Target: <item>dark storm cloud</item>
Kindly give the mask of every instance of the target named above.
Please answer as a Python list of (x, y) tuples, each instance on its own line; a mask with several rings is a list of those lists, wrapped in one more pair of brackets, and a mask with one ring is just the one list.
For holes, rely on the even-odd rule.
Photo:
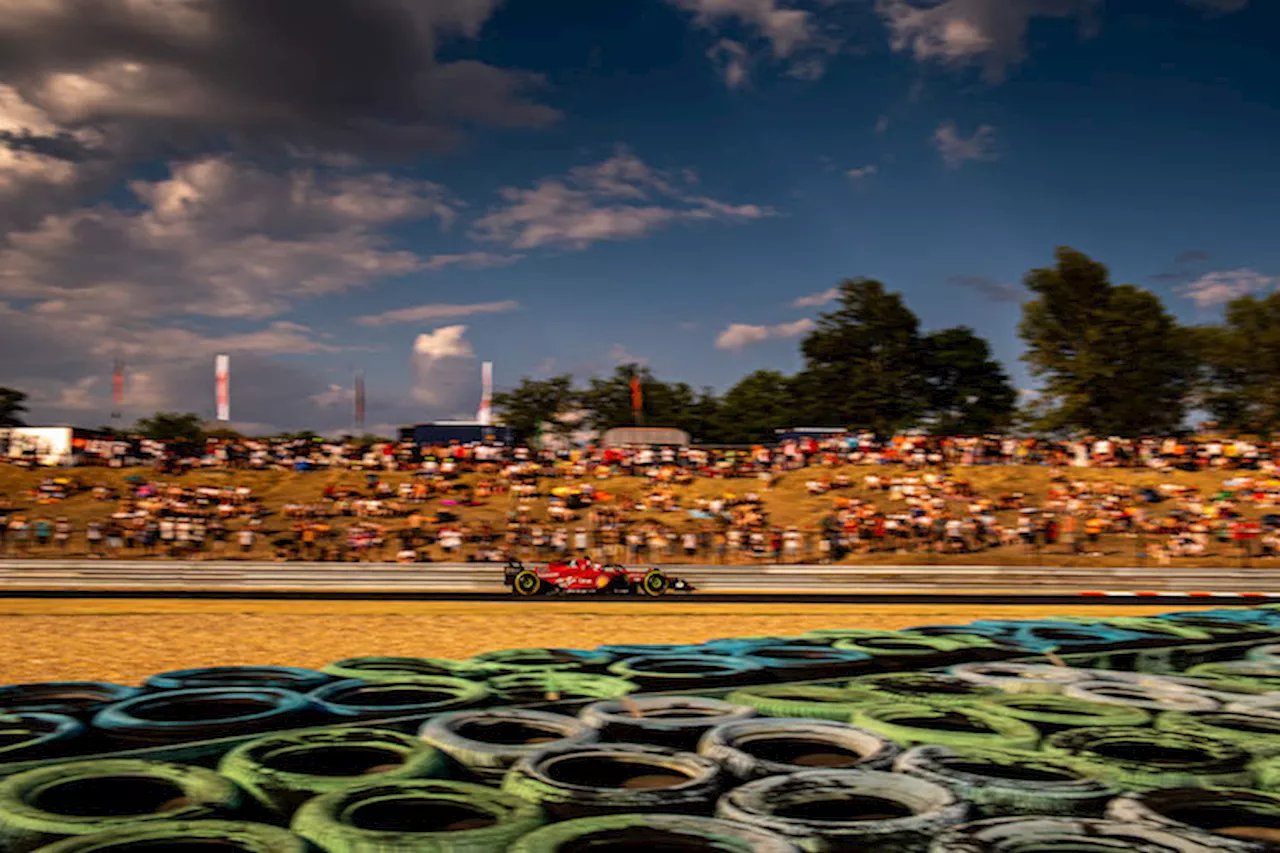
[(1018, 303), (1022, 301), (1026, 293), (1022, 288), (1012, 285), (1002, 284), (984, 276), (957, 275), (949, 278), (947, 283), (975, 291), (993, 302)]
[(0, 131), (0, 145), (15, 151), (25, 151), (51, 158), (76, 163), (106, 156), (105, 152), (94, 148), (69, 133), (63, 132), (45, 135), (34, 134), (29, 131), (16, 132), (12, 131)]

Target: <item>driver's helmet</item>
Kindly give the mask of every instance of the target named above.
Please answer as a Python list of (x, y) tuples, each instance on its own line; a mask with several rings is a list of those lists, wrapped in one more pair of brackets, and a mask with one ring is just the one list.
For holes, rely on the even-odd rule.
[(587, 569), (591, 567), (592, 563), (590, 559), (584, 556), (585, 557), (580, 557), (577, 561), (577, 566), (581, 569)]

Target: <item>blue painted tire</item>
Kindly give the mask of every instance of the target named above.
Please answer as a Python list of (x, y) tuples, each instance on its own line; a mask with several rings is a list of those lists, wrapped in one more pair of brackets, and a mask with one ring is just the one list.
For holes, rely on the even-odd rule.
[(401, 717), (420, 716), (471, 707), (482, 703), (490, 697), (490, 692), (483, 684), (455, 678), (423, 678), (411, 681), (370, 683), (356, 679), (334, 682), (311, 692), (308, 696), (329, 716), (336, 720), (383, 720)]
[(0, 714), (0, 765), (8, 763), (46, 759), (68, 754), (82, 735), (86, 726), (80, 721), (67, 715), (25, 711)]
[(0, 688), (0, 712), (34, 712), (58, 714), (77, 717), (88, 717), (110, 704), (135, 696), (141, 691), (137, 688), (102, 682), (46, 682), (8, 685)]
[(763, 665), (751, 659), (715, 654), (698, 655), (657, 655), (625, 659), (609, 666), (610, 674), (640, 684), (643, 689), (664, 690), (696, 689), (768, 680), (768, 673)]
[(147, 679), (144, 686), (151, 691), (207, 688), (246, 687), (280, 688), (302, 693), (310, 692), (334, 680), (333, 676), (314, 670), (283, 666), (218, 666), (178, 670), (154, 675)]
[(303, 694), (277, 688), (204, 688), (143, 694), (108, 707), (94, 716), (92, 724), (96, 731), (121, 746), (140, 747), (208, 740), (295, 728), (318, 722), (322, 716), (316, 705)]

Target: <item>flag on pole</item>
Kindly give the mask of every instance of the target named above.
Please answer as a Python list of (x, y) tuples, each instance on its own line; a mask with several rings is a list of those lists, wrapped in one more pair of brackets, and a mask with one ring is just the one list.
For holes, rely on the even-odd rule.
[(229, 382), (229, 354), (217, 354), (215, 358), (215, 391), (216, 419), (224, 422), (230, 420)]
[(124, 395), (124, 361), (120, 358), (116, 358), (113, 366), (112, 385), (112, 391), (113, 411), (111, 417), (115, 419), (120, 418)]
[(643, 400), (641, 381), (639, 375), (632, 375), (630, 382), (631, 402), (634, 415), (638, 424), (642, 416)]
[(365, 418), (365, 389), (363, 371), (356, 373), (354, 389), (355, 413), (356, 428), (358, 432), (363, 432)]
[(482, 363), (482, 394), (477, 420), (480, 425), (488, 427), (491, 423), (491, 409), (493, 362), (486, 361)]

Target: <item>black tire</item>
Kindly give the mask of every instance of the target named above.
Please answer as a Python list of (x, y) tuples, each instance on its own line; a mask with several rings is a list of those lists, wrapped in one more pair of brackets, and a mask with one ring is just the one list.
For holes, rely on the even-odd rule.
[(328, 853), (355, 853), (359, 851), (378, 851), (382, 853), (410, 853), (414, 851), (505, 851), (512, 842), (545, 823), (544, 813), (536, 805), (485, 786), (467, 783), (432, 780), (406, 780), (393, 783), (362, 785), (324, 794), (309, 801), (297, 811), (291, 825), (293, 831)]
[(447, 677), (484, 678), (499, 672), (497, 667), (469, 661), (460, 660), (402, 657), (389, 657), (370, 656), (344, 659), (325, 666), (323, 671), (337, 679), (359, 679), (370, 682), (411, 680), (420, 677)]
[(1099, 727), (1063, 731), (1048, 737), (1042, 747), (1046, 753), (1071, 756), (1084, 772), (1125, 790), (1136, 791), (1176, 787), (1251, 787), (1254, 777), (1249, 765), (1255, 758), (1247, 750), (1233, 743), (1178, 733), (1131, 728), (1119, 729)]
[(562, 671), (601, 671), (614, 660), (613, 656), (603, 652), (553, 648), (530, 648), (526, 649), (512, 649), (488, 652), (476, 655), (473, 660), (487, 666), (492, 666), (504, 673)]
[(846, 685), (851, 690), (865, 692), (879, 701), (921, 703), (931, 705), (970, 705), (985, 698), (1001, 695), (1002, 691), (966, 680), (942, 674), (926, 672), (893, 672), (854, 679)]
[(756, 709), (719, 700), (699, 697), (668, 697), (664, 696), (625, 700), (608, 700), (591, 704), (580, 710), (579, 719), (599, 730), (604, 740), (662, 746), (675, 749), (694, 750), (703, 734), (716, 726), (757, 716)]
[(901, 750), (896, 744), (881, 735), (840, 722), (799, 718), (763, 718), (720, 725), (704, 734), (698, 745), (698, 753), (718, 762), (737, 779), (746, 780), (816, 769), (856, 769), (889, 770)]
[(541, 579), (535, 571), (530, 569), (523, 569), (512, 578), (512, 592), (518, 597), (533, 597), (539, 595), (543, 590), (544, 585)]
[(312, 701), (302, 694), (276, 688), (202, 688), (144, 694), (113, 705), (94, 715), (93, 726), (100, 733), (121, 746), (140, 747), (200, 741), (300, 727), (319, 720), (320, 712)]
[(485, 781), (498, 781), (518, 759), (553, 746), (585, 745), (596, 742), (599, 735), (597, 730), (574, 717), (539, 711), (512, 709), (496, 709), (485, 711), (459, 711), (437, 716), (429, 720), (418, 733), (421, 739), (441, 750), (474, 775)]
[(660, 597), (668, 591), (671, 585), (670, 580), (666, 574), (657, 568), (648, 570), (638, 585), (642, 593), (651, 597)]
[(1262, 850), (1264, 840), (1275, 844), (1280, 823), (1280, 795), (1237, 789), (1185, 788), (1126, 794), (1113, 800), (1107, 808), (1107, 817), (1119, 821), (1160, 825), (1173, 830), (1207, 832), (1239, 845), (1239, 850)]
[(1119, 727), (1144, 727), (1152, 721), (1153, 715), (1143, 708), (1094, 702), (1069, 698), (1065, 696), (1030, 693), (1017, 693), (993, 698), (972, 706), (984, 711), (1014, 718), (1035, 726), (1042, 734), (1046, 735), (1069, 729), (1096, 726)]
[(1221, 703), (1209, 697), (1187, 689), (1175, 689), (1112, 681), (1097, 680), (1076, 682), (1065, 687), (1062, 694), (1069, 698), (1093, 702), (1134, 707), (1156, 712), (1165, 711), (1213, 711), (1221, 708)]
[(1157, 825), (1122, 822), (1104, 819), (1036, 816), (987, 819), (955, 827), (936, 838), (928, 853), (1024, 853), (1038, 850), (1077, 853), (1216, 853), (1227, 850), (1216, 837), (1205, 834), (1173, 831)]
[(42, 683), (17, 684), (0, 687), (0, 712), (31, 712), (57, 714), (87, 719), (107, 705), (135, 696), (142, 691), (136, 688), (101, 682), (52, 682)]
[(779, 685), (764, 685), (742, 688), (731, 693), (726, 697), (727, 701), (751, 706), (767, 717), (806, 718), (847, 722), (860, 706), (876, 700), (871, 694), (827, 685), (783, 684)]
[(716, 763), (695, 754), (636, 744), (597, 744), (544, 750), (519, 760), (503, 780), (502, 790), (541, 805), (554, 820), (639, 812), (710, 815), (726, 782), (725, 774)]
[(154, 853), (159, 850), (210, 849), (230, 853), (309, 853), (310, 848), (305, 840), (283, 828), (255, 823), (209, 820), (166, 822), (117, 829), (93, 835), (67, 839), (42, 848), (40, 853)]
[(144, 685), (149, 691), (223, 687), (264, 687), (285, 689), (306, 694), (332, 681), (333, 677), (325, 673), (313, 670), (282, 666), (217, 666), (173, 671), (154, 675), (147, 679)]
[(905, 747), (932, 744), (960, 747), (970, 746), (1003, 749), (1032, 749), (1040, 738), (1039, 732), (1029, 724), (1019, 720), (970, 708), (904, 703), (875, 703), (862, 706), (856, 711), (851, 721), (854, 725), (877, 732)]
[(747, 659), (711, 654), (689, 654), (683, 655), (663, 654), (624, 659), (608, 667), (611, 674), (639, 684), (645, 690), (670, 691), (688, 688), (693, 690), (770, 680), (766, 670), (760, 663)]
[(158, 821), (193, 820), (233, 816), (241, 806), (241, 795), (235, 784), (210, 770), (171, 763), (125, 759), (110, 759), (59, 764), (22, 772), (0, 780), (0, 849), (10, 853), (24, 853), (63, 838), (86, 835), (127, 826)]
[(1259, 715), (1216, 712), (1192, 713), (1170, 712), (1157, 716), (1154, 728), (1163, 731), (1170, 731), (1237, 743), (1259, 758), (1270, 758), (1280, 756), (1280, 719)]
[(968, 748), (958, 750), (941, 746), (920, 746), (903, 753), (894, 766), (894, 770), (944, 786), (970, 804), (976, 817), (986, 818), (1020, 814), (1101, 816), (1115, 792), (1110, 786), (1084, 774), (1068, 760), (1035, 754)]
[(800, 849), (784, 838), (764, 830), (712, 818), (684, 815), (648, 814), (622, 814), (565, 821), (541, 828), (523, 837), (508, 849), (508, 853), (570, 853), (574, 851), (614, 851), (618, 853), (650, 853), (654, 851), (673, 851), (717, 853), (801, 853)]
[(71, 716), (40, 712), (0, 713), (0, 764), (46, 759), (68, 754), (73, 750), (84, 732), (85, 725)]
[(733, 789), (719, 801), (716, 816), (768, 830), (792, 839), (805, 850), (890, 850), (913, 851), (923, 849), (930, 839), (940, 832), (965, 820), (969, 807), (942, 786), (900, 774), (868, 770), (809, 771), (760, 779)]
[(873, 656), (862, 652), (843, 650), (830, 647), (796, 643), (787, 644), (779, 643), (754, 648), (744, 656), (763, 665), (781, 681), (800, 681), (854, 676), (867, 671)]
[(540, 703), (550, 701), (583, 699), (594, 700), (611, 699), (637, 692), (639, 685), (621, 678), (587, 673), (534, 671), (514, 673), (493, 677), (485, 683), (496, 698), (505, 704)]
[(490, 692), (483, 684), (456, 678), (438, 677), (421, 677), (411, 681), (367, 683), (361, 680), (347, 680), (331, 683), (310, 693), (309, 697), (328, 716), (336, 720), (380, 720), (450, 711), (481, 704), (489, 698)]
[(993, 688), (1007, 693), (1058, 694), (1068, 685), (1093, 678), (1087, 671), (1068, 667), (1061, 667), (1044, 664), (1029, 664), (1012, 662), (965, 663), (949, 668), (949, 675), (984, 687)]
[(313, 797), (354, 785), (414, 778), (435, 778), (447, 776), (452, 764), (442, 752), (411, 736), (392, 731), (351, 727), (273, 735), (237, 747), (222, 758), (218, 768), (220, 774), (235, 782), (261, 806), (273, 815), (287, 820), (304, 803)]

